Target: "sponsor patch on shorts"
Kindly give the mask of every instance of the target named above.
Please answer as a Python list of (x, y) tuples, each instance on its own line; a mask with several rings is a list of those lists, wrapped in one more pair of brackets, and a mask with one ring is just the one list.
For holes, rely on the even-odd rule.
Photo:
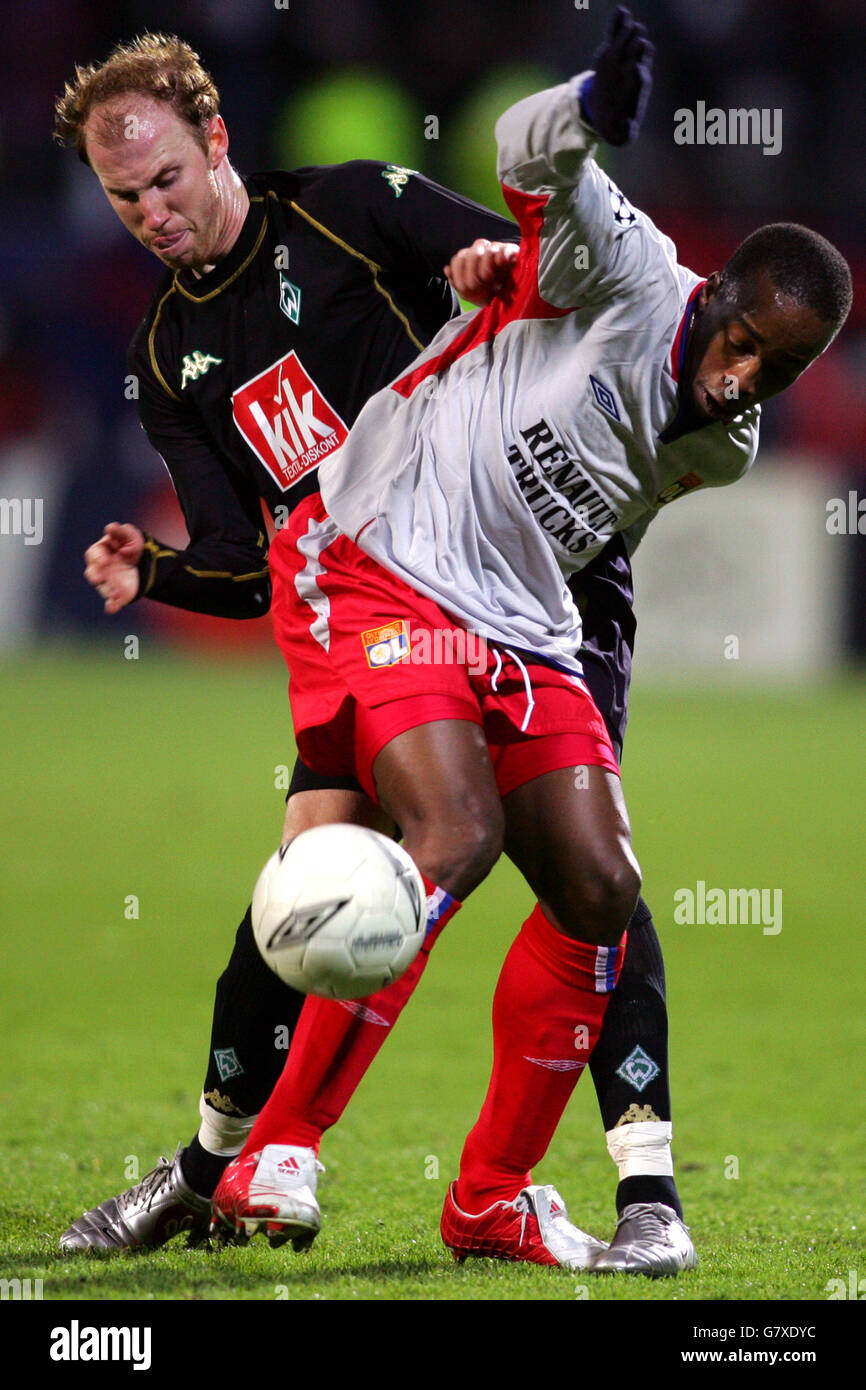
[(410, 646), (408, 624), (407, 620), (396, 620), (380, 627), (363, 632), (361, 638), (368, 665), (374, 669), (390, 666), (409, 659), (410, 653)]

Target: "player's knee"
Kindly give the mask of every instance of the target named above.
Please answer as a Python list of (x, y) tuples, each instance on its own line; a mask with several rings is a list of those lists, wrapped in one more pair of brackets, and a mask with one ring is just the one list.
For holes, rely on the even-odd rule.
[(596, 860), (591, 870), (570, 886), (557, 910), (557, 920), (569, 935), (602, 945), (617, 945), (631, 918), (640, 892), (641, 876), (637, 862), (631, 853), (621, 852)]
[(501, 810), (498, 805), (494, 807), (476, 807), (458, 817), (447, 817), (433, 824), (406, 831), (404, 844), (428, 879), (461, 900), (476, 888), (490, 871), (502, 852), (504, 828)]

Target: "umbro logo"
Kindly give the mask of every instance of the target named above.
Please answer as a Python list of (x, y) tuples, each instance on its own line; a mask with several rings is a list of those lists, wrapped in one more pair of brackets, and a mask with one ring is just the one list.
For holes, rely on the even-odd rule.
[(279, 950), (286, 946), (310, 940), (317, 932), (342, 911), (350, 899), (339, 899), (318, 905), (310, 905), (306, 911), (289, 913), (272, 931), (267, 941), (266, 949), (270, 951)]
[(363, 1021), (383, 1027), (390, 1027), (390, 1021), (365, 1005), (353, 1000), (334, 1000), (337, 1004), (358, 1017)]
[(615, 398), (612, 391), (591, 373), (589, 378), (596, 401), (604, 411), (617, 421), (621, 419)]
[(524, 1059), (543, 1068), (559, 1072), (563, 1072), (584, 1069), (586, 1061), (571, 1058), (559, 1059), (546, 1059), (528, 1056), (524, 1054)]

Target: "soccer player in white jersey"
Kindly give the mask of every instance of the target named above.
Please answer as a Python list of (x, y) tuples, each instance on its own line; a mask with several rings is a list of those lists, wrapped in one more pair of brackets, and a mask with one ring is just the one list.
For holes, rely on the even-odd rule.
[[(494, 1000), (494, 1066), (488, 1094), (444, 1206), (442, 1236), (457, 1257), (483, 1255), (600, 1270), (625, 1267), (568, 1222), (557, 1195), (531, 1181), (595, 1040), (621, 963), (623, 934), (639, 884), (615, 757), (581, 679), (579, 615), (564, 582), (619, 531), (637, 539), (662, 504), (696, 487), (733, 482), (755, 461), (761, 402), (788, 386), (833, 339), (850, 306), (850, 276), (842, 256), (814, 232), (784, 223), (758, 230), (707, 280), (678, 265), (672, 242), (627, 201), (591, 157), (599, 134), (623, 144), (639, 122), (644, 32), (621, 10), (614, 22), (614, 63), (515, 105), (498, 123), (499, 171), (523, 237), (513, 283), (482, 312), (446, 325), (410, 370), (367, 403), (347, 442), (321, 466), (322, 492), (332, 515), (307, 516), (304, 538), (280, 537), (272, 549), (275, 627), (292, 672), (290, 695), (301, 754), (323, 772), (348, 768), (403, 828), (404, 842), (427, 880), (434, 930), (483, 878), (504, 846), (539, 898), (506, 958)], [(312, 1180), (299, 1192), (285, 1176), (301, 1161), (308, 1179), (323, 1131), (337, 1119), (361, 1075), (342, 1085), (351, 1015), (342, 1005), (312, 997), (305, 1005), (284, 1075), (214, 1197), (215, 1219), (235, 1230), (302, 1240), (319, 1228)], [(413, 645), (456, 623), (485, 637), (488, 655), (480, 672), (413, 661)], [(324, 690), (305, 679), (305, 651), (314, 670), (326, 650), (334, 681)]]

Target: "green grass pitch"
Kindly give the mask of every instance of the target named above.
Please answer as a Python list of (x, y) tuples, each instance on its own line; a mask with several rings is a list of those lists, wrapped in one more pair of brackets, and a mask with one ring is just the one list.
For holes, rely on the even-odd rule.
[[(4, 931), (0, 1274), (42, 1280), (45, 1299), (428, 1299), (522, 1300), (827, 1299), (829, 1280), (866, 1276), (862, 1159), (864, 1150), (863, 871), (866, 685), (856, 680), (812, 684), (805, 693), (635, 688), (624, 775), (637, 850), (668, 963), (677, 1175), (702, 1265), (679, 1280), (610, 1279), (477, 1260), (457, 1268), (438, 1242), (442, 1196), (484, 1092), (490, 1060), (489, 1005), (499, 964), (532, 901), (511, 867), (502, 862), (442, 938), (414, 1003), (323, 1150), (323, 1231), (313, 1251), (301, 1257), (254, 1240), (245, 1250), (187, 1251), (180, 1241), (150, 1255), (60, 1259), (57, 1237), (82, 1209), (117, 1192), (195, 1131), (213, 990), (256, 875), (278, 837), (283, 807), (275, 770), (293, 759), (280, 663), (188, 662), (143, 647), (138, 660), (124, 660), (120, 637), (114, 652), (59, 649), (7, 661), (0, 680), (0, 711), (6, 739), (2, 812)], [(558, 1185), (579, 1225), (610, 1237), (615, 1183), (588, 1074), (581, 1083), (537, 1179)], [(674, 892), (697, 884), (783, 890), (783, 930), (770, 936), (758, 925), (675, 925)]]

